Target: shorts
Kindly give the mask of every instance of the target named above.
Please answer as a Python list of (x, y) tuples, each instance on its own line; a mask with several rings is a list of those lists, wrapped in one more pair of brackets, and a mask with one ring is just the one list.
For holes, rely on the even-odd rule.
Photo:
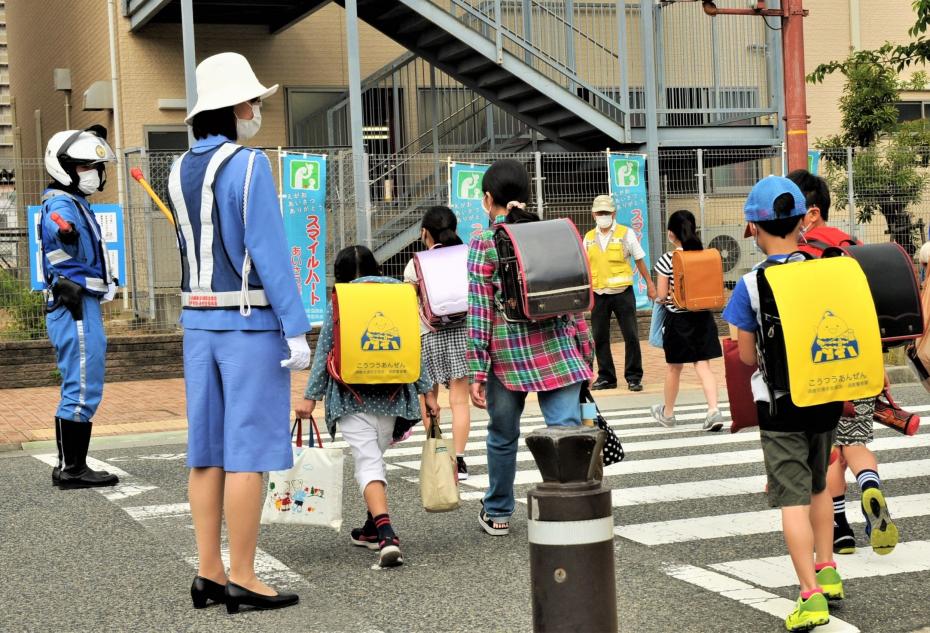
[(820, 432), (800, 431), (781, 431), (761, 430), (760, 435), (768, 484), (769, 503), (771, 507), (805, 506), (810, 504), (812, 495), (822, 492), (826, 487), (826, 475), (834, 438), (834, 430)]
[(391, 443), (396, 420), (395, 416), (368, 414), (370, 413), (350, 413), (339, 418), (338, 422), (343, 438), (350, 447), (355, 463), (355, 477), (362, 493), (370, 482), (377, 481), (387, 484), (384, 454)]
[(851, 402), (855, 408), (855, 416), (849, 417), (841, 417), (838, 424), (835, 441), (836, 445), (843, 446), (849, 446), (864, 445), (872, 442), (874, 438), (873, 425), (873, 420), (875, 409), (875, 398), (868, 398)]
[(235, 330), (221, 331), (185, 329), (183, 341), (184, 367), (188, 421), (188, 450), (187, 465), (192, 468), (219, 467), (229, 472), (265, 472), (290, 468), (293, 464), (290, 431), (290, 371), (279, 364), (288, 354), (286, 343), (280, 331), (255, 331)]

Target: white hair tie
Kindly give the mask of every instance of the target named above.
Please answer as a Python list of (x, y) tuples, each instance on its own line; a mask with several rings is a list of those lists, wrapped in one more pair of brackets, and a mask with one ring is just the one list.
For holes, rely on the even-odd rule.
[(519, 208), (522, 210), (526, 210), (526, 203), (515, 201), (510, 201), (505, 208), (509, 211), (515, 207)]

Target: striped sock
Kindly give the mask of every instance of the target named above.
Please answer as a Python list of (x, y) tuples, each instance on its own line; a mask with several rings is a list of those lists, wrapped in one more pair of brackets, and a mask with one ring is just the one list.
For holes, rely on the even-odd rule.
[(380, 540), (391, 538), (395, 536), (391, 523), (389, 515), (386, 513), (374, 517), (374, 522), (377, 529)]
[(856, 476), (857, 482), (862, 492), (870, 488), (881, 488), (881, 484), (877, 471), (867, 469), (859, 472)]
[(842, 496), (833, 497), (834, 521), (835, 527), (844, 528), (848, 527), (848, 522), (845, 513), (845, 495), (840, 495)]

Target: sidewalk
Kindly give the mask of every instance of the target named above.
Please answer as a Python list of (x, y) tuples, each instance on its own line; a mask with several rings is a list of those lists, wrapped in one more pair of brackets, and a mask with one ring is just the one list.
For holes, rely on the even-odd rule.
[[(110, 383), (106, 385), (102, 403), (93, 421), (95, 437), (169, 431), (181, 431), (187, 428), (183, 378)], [(0, 450), (14, 449), (24, 442), (54, 439), (53, 415), (58, 403), (58, 386), (1, 390), (0, 397)], [(661, 399), (665, 372), (664, 353), (642, 341), (644, 393), (651, 394), (655, 403)], [(294, 400), (301, 398), (307, 382), (308, 372), (295, 372), (292, 382), (292, 392)], [(682, 392), (700, 389), (700, 384), (693, 370), (687, 367), (682, 376)], [(621, 377), (618, 390), (597, 392), (599, 396), (610, 397), (612, 401), (629, 393)], [(613, 345), (614, 359), (618, 372), (622, 374), (624, 352), (622, 343)], [(720, 389), (725, 387), (722, 360), (718, 359), (711, 363)], [(447, 390), (441, 389), (440, 405), (447, 406)]]

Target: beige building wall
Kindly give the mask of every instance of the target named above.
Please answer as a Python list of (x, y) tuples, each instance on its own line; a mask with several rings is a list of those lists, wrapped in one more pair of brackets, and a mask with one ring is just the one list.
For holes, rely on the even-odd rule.
[[(902, 44), (912, 40), (907, 31), (914, 24), (915, 18), (911, 0), (809, 0), (804, 4), (810, 13), (805, 22), (805, 67), (808, 74), (819, 64), (846, 57), (853, 49), (854, 44), (863, 49), (876, 49), (887, 41), (897, 44)], [(837, 106), (843, 90), (844, 78), (841, 74), (836, 73), (827, 78), (823, 84), (808, 85), (807, 102), (811, 121), (809, 133), (812, 144), (819, 138), (840, 133), (841, 114)], [(907, 79), (917, 68), (912, 68), (901, 73), (902, 79)]]
[[(52, 68), (71, 67), (74, 101), (72, 128), (101, 123), (113, 129), (111, 112), (82, 112), (82, 94), (93, 81), (111, 79), (106, 3), (83, 0), (13, 0), (8, 3), (10, 47), (18, 63), (11, 75), (12, 89), (17, 98), (17, 120), (23, 138), (23, 157), (37, 157), (34, 110), (42, 110), (42, 145), (52, 134), (64, 127), (63, 97), (52, 89)], [(268, 85), (279, 83), (283, 88), (263, 107), (263, 127), (254, 142), (261, 145), (287, 145), (284, 87), (346, 88), (347, 82), (344, 11), (333, 3), (279, 35), (270, 36), (265, 26), (231, 26), (203, 25), (196, 26), (196, 56), (198, 61), (218, 52), (235, 51), (249, 58), (259, 79)], [(183, 125), (183, 110), (159, 110), (157, 100), (185, 98), (183, 59), (180, 24), (150, 24), (139, 33), (130, 33), (128, 20), (119, 15), (117, 53), (119, 66), (123, 147), (143, 146), (145, 126)], [(360, 27), (362, 75), (370, 74), (402, 53), (403, 49), (363, 23)], [(44, 45), (35, 34), (44, 34), (44, 41), (55, 45)]]
[[(110, 79), (107, 13), (104, 0), (7, 0), (9, 49), (16, 62), (10, 66), (10, 83), (17, 103), (16, 116), (21, 133), (23, 157), (38, 156), (34, 110), (41, 110), (41, 145), (64, 124), (64, 97), (52, 88), (52, 68), (65, 67), (72, 70), (73, 97), (72, 128), (98, 123), (113, 127), (111, 112), (83, 112), (83, 93), (92, 82)], [(248, 56), (262, 82), (282, 84), (282, 89), (263, 109), (263, 129), (254, 141), (263, 145), (287, 144), (284, 87), (345, 88), (347, 81), (344, 10), (332, 3), (281, 34), (270, 36), (264, 26), (196, 26), (197, 60), (228, 49)], [(184, 111), (158, 109), (158, 99), (184, 99), (183, 66), (180, 25), (150, 24), (138, 34), (129, 32), (129, 20), (118, 15), (118, 52), (124, 148), (145, 145), (145, 126), (183, 125)], [(821, 63), (846, 56), (855, 40), (863, 47), (876, 47), (885, 41), (904, 42), (913, 19), (911, 0), (808, 0), (810, 14), (805, 23), (805, 61), (808, 72)], [(700, 51), (707, 51), (711, 18), (697, 15), (704, 22), (688, 29), (683, 17), (701, 13), (695, 5), (672, 6), (667, 10), (666, 37), (675, 54), (667, 62), (670, 84), (706, 84), (709, 66)], [(840, 114), (835, 105), (842, 92), (843, 77), (835, 74), (822, 85), (808, 86), (811, 141), (839, 131)], [(368, 75), (404, 52), (400, 47), (364, 23), (360, 27), (362, 75)], [(629, 85), (641, 85), (638, 11), (628, 13)], [(719, 16), (718, 27), (724, 41), (737, 30), (757, 36), (762, 25), (751, 18)], [(749, 78), (764, 87), (764, 66), (741, 65), (735, 73), (723, 65), (725, 82), (735, 86)], [(679, 52), (693, 50), (702, 67), (689, 71)], [(858, 9), (858, 31), (853, 33), (853, 10)], [(582, 59), (590, 54), (584, 44), (577, 51)]]

